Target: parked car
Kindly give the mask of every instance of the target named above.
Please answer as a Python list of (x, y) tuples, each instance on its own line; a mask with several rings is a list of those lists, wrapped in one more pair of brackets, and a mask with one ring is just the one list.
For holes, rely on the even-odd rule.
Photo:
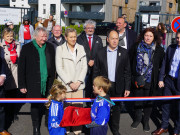
[(117, 28), (116, 27), (116, 24), (115, 23), (107, 22), (100, 22), (96, 24), (95, 34), (100, 35), (107, 35), (108, 30), (113, 29)]

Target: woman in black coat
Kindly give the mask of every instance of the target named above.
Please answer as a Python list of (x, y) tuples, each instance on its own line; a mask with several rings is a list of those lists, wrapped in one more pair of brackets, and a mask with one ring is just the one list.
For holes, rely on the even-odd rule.
[[(138, 41), (134, 51), (134, 59), (132, 67), (133, 71), (133, 76), (134, 78), (141, 75), (144, 75), (145, 80), (145, 84), (146, 85), (142, 86), (135, 85), (134, 92), (134, 96), (136, 97), (140, 97), (151, 96), (156, 95), (156, 92), (158, 88), (158, 78), (159, 72), (162, 62), (164, 55), (164, 51), (162, 47), (160, 45), (161, 42), (159, 37), (156, 32), (153, 28), (146, 28), (140, 35), (138, 39)], [(152, 101), (136, 101), (134, 106), (135, 112), (135, 117), (131, 127), (135, 129), (138, 126), (142, 119), (142, 115), (144, 112), (143, 121), (143, 130), (148, 133), (150, 129), (149, 124), (149, 120), (152, 110)], [(135, 78), (134, 83), (136, 80)]]
[[(53, 47), (50, 43), (46, 42), (47, 40), (47, 31), (43, 28), (37, 28), (34, 33), (34, 37), (33, 41), (23, 46), (20, 55), (19, 59), (18, 74), (18, 82), (19, 88), (22, 93), (26, 94), (26, 97), (31, 98), (42, 98), (47, 97), (48, 92), (50, 89), (53, 83), (55, 76), (55, 52)], [(44, 104), (42, 103), (32, 103), (31, 106), (31, 113), (33, 128), (33, 135), (40, 135), (40, 125)], [(42, 79), (42, 73), (43, 75), (45, 70), (46, 72), (47, 73), (43, 76), (44, 78)], [(41, 49), (45, 49), (43, 51), (39, 50)], [(45, 81), (41, 81), (45, 79)], [(44, 84), (46, 85), (41, 85)]]

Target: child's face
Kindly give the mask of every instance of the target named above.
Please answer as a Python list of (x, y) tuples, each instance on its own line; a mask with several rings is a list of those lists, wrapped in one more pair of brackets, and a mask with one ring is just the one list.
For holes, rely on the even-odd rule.
[(63, 94), (58, 94), (56, 100), (59, 101), (64, 100), (66, 97), (66, 93), (61, 93)]

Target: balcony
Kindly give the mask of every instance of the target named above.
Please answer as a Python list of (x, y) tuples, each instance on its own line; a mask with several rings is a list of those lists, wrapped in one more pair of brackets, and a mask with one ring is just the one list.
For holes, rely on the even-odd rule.
[(61, 3), (105, 3), (105, 0), (61, 0)]
[(140, 6), (139, 9), (140, 12), (160, 12), (161, 10), (161, 6)]
[(9, 0), (0, 0), (0, 5), (9, 5), (10, 4)]
[[(104, 20), (105, 16), (105, 13), (103, 12), (73, 12), (69, 11), (68, 14), (68, 18), (83, 19), (93, 19)], [(64, 11), (61, 11), (61, 17), (64, 18)]]
[(38, 4), (38, 0), (28, 0), (28, 4)]

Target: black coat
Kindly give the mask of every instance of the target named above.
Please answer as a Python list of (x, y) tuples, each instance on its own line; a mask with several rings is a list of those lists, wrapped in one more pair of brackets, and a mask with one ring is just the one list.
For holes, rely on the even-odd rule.
[[(152, 60), (153, 64), (153, 67), (151, 77), (151, 88), (150, 93), (151, 97), (153, 95), (157, 95), (158, 84), (159, 80), (159, 74), (162, 63), (165, 53), (164, 54), (164, 49), (159, 45), (157, 45), (155, 49), (154, 55)], [(137, 53), (137, 49), (138, 45), (137, 43), (135, 49), (134, 54), (133, 65), (132, 69), (133, 67), (132, 75), (135, 76), (137, 75), (136, 69), (137, 59), (136, 60)]]
[(64, 44), (65, 40), (66, 41), (64, 36), (61, 34), (60, 38), (61, 36), (61, 41), (59, 42), (56, 41), (54, 37), (54, 36), (49, 39), (48, 42), (50, 42), (54, 47), (56, 51), (56, 49), (57, 47), (63, 44)]
[[(41, 92), (41, 84), (40, 67), (40, 63), (39, 54), (32, 42), (29, 43), (23, 46), (20, 54), (18, 66), (18, 84), (20, 89), (22, 88), (26, 88), (27, 90), (27, 97), (32, 98), (41, 98), (42, 96), (40, 90)], [(50, 43), (46, 42), (46, 48), (45, 50), (47, 65), (48, 76), (47, 81), (47, 90), (46, 94), (47, 94), (51, 87), (55, 77), (55, 52), (53, 47)]]
[[(6, 67), (5, 64), (6, 64), (4, 59), (0, 57), (0, 74), (5, 74), (6, 76), (6, 72), (4, 71), (6, 71)], [(0, 98), (4, 98), (4, 90), (3, 86), (0, 86)], [(0, 108), (1, 108), (1, 107), (0, 106)]]
[(77, 41), (77, 43), (83, 46), (84, 46), (85, 52), (86, 52), (87, 62), (89, 62), (89, 60), (94, 60), (97, 54), (97, 51), (98, 53), (100, 49), (104, 47), (103, 46), (102, 40), (99, 36), (95, 35), (93, 35), (92, 49), (90, 51), (89, 43), (87, 39), (86, 33), (84, 32), (83, 32), (78, 36)]
[[(129, 57), (126, 49), (122, 48), (123, 47), (118, 47), (117, 57), (116, 66), (115, 76), (116, 88), (118, 96), (122, 96), (123, 95), (125, 90), (130, 90), (131, 84), (131, 73)], [(103, 47), (105, 48), (101, 49), (97, 55), (94, 66), (93, 73), (93, 78), (97, 77), (98, 76), (103, 76), (107, 78), (108, 78), (108, 72), (107, 55), (107, 47)]]

